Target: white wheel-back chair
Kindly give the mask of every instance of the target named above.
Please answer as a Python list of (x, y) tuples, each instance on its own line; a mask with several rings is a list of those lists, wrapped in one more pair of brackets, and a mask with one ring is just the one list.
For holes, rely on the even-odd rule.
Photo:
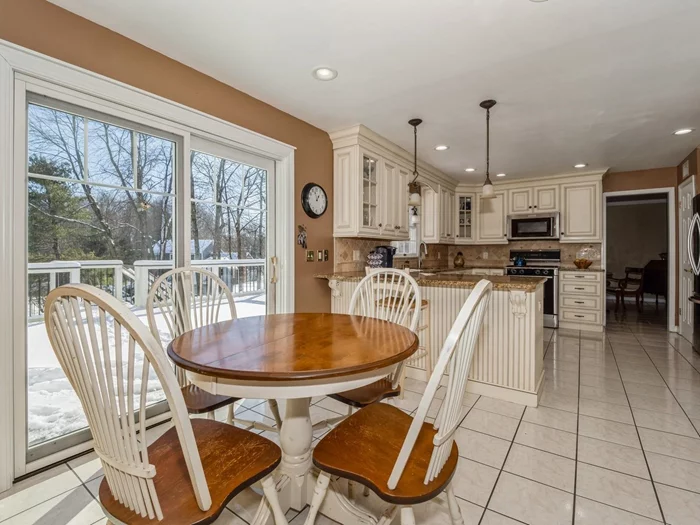
[[(221, 315), (228, 313), (228, 318), (236, 320), (237, 316), (233, 295), (224, 281), (216, 274), (206, 269), (189, 267), (172, 269), (158, 277), (149, 291), (146, 306), (148, 320), (151, 331), (163, 347), (164, 345), (157, 322), (157, 313), (163, 318), (171, 340), (188, 331), (217, 322)], [(229, 423), (235, 422), (249, 428), (278, 432), (282, 426), (277, 403), (274, 399), (267, 401), (277, 424), (277, 428), (258, 422), (235, 419), (235, 403), (239, 399), (229, 398), (227, 419)], [(190, 386), (184, 371), (173, 364), (181, 388), (186, 388)], [(214, 419), (214, 410), (207, 412), (210, 418)], [(212, 407), (221, 406), (213, 398)], [(202, 394), (198, 392), (197, 399), (201, 400)], [(211, 396), (219, 399), (224, 396)]]
[[(392, 500), (392, 493), (400, 483), (408, 462), (411, 458), (419, 435), (424, 430), (424, 424), (443, 376), (447, 375), (446, 395), (441, 401), (433, 426), (435, 433), (429, 459), (425, 457), (425, 462), (428, 466), (424, 473), (416, 473), (414, 464), (413, 476), (420, 475), (424, 486), (434, 483), (444, 483), (437, 488), (446, 492), (450, 516), (453, 525), (463, 524), (459, 508), (450, 483), (451, 472), (441, 473), (449, 458), (452, 469), (457, 467), (456, 452), (453, 448), (455, 432), (463, 418), (466, 409), (463, 405), (472, 360), (493, 286), (491, 282), (482, 279), (475, 287), (461, 309), (443, 345), (417, 411), (410, 424), (391, 471), (377, 484), (375, 466), (366, 467), (366, 461), (362, 460), (363, 447), (353, 451), (353, 465), (344, 473), (358, 480), (363, 480), (368, 484), (374, 483), (373, 488), (379, 497), (395, 505), (378, 522), (383, 525), (391, 523), (400, 507), (402, 525), (415, 525), (412, 505), (402, 505)], [(314, 450), (313, 463), (321, 470), (308, 517), (304, 525), (313, 525), (315, 517), (328, 489), (330, 475), (324, 468), (332, 471), (333, 475), (343, 476), (343, 462), (333, 445), (338, 442), (348, 443), (347, 436), (352, 434), (365, 443), (368, 450), (372, 445), (366, 439), (376, 433), (382, 435), (381, 426), (386, 424), (385, 420), (379, 419), (363, 425), (363, 415), (397, 410), (383, 405), (374, 405), (361, 410), (348, 418), (323, 437)], [(375, 445), (381, 448), (383, 454), (388, 453), (388, 446), (378, 437)], [(404, 486), (416, 486), (415, 481)]]
[[(193, 429), (178, 382), (170, 364), (159, 343), (148, 329), (123, 303), (104, 291), (85, 284), (69, 284), (55, 289), (48, 295), (45, 306), (45, 321), (49, 339), (62, 368), (80, 400), (94, 439), (94, 449), (100, 459), (111, 496), (120, 504), (142, 518), (162, 520), (167, 508), (161, 508), (161, 500), (167, 496), (156, 492), (156, 466), (150, 463), (146, 437), (146, 411), (150, 382), (157, 378), (170, 408), (174, 427), (197, 505), (201, 511), (208, 511), (212, 506), (212, 499)], [(264, 491), (279, 525), (287, 523), (277, 501), (277, 495), (272, 477), (267, 474), (263, 480)], [(251, 434), (217, 422), (198, 422), (198, 425), (220, 425), (234, 432)]]

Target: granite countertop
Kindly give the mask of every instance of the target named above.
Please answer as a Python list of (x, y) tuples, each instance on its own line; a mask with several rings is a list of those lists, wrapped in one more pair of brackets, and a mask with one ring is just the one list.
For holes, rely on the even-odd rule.
[[(494, 290), (517, 291), (532, 292), (547, 280), (543, 278), (508, 276), (487, 276), (452, 274), (445, 275), (439, 272), (427, 271), (419, 273), (415, 272), (411, 274), (421, 286), (449, 287), (460, 288), (473, 288), (480, 280), (485, 279), (491, 281), (494, 286)], [(364, 272), (334, 272), (336, 273), (319, 274), (315, 275), (316, 278), (343, 281), (359, 281), (366, 276)]]

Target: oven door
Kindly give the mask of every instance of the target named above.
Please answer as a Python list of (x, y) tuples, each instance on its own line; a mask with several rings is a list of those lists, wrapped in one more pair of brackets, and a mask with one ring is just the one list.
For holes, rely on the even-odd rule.
[(515, 215), (508, 216), (508, 223), (507, 234), (509, 240), (550, 240), (559, 238), (559, 219), (558, 214), (546, 214), (539, 215), (535, 214), (521, 216)]

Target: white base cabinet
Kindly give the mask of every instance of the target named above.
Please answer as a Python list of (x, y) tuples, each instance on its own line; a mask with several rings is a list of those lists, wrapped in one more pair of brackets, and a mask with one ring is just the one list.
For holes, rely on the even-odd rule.
[(565, 328), (599, 332), (603, 330), (605, 311), (605, 290), (602, 272), (568, 271), (561, 271), (559, 285), (559, 328)]

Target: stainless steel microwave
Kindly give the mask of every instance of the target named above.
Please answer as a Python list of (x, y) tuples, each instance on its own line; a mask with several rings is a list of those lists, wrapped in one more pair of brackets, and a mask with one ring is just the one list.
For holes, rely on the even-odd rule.
[(559, 224), (560, 216), (558, 212), (551, 213), (525, 214), (508, 215), (507, 220), (507, 238), (510, 240), (551, 240), (560, 238), (560, 229)]

